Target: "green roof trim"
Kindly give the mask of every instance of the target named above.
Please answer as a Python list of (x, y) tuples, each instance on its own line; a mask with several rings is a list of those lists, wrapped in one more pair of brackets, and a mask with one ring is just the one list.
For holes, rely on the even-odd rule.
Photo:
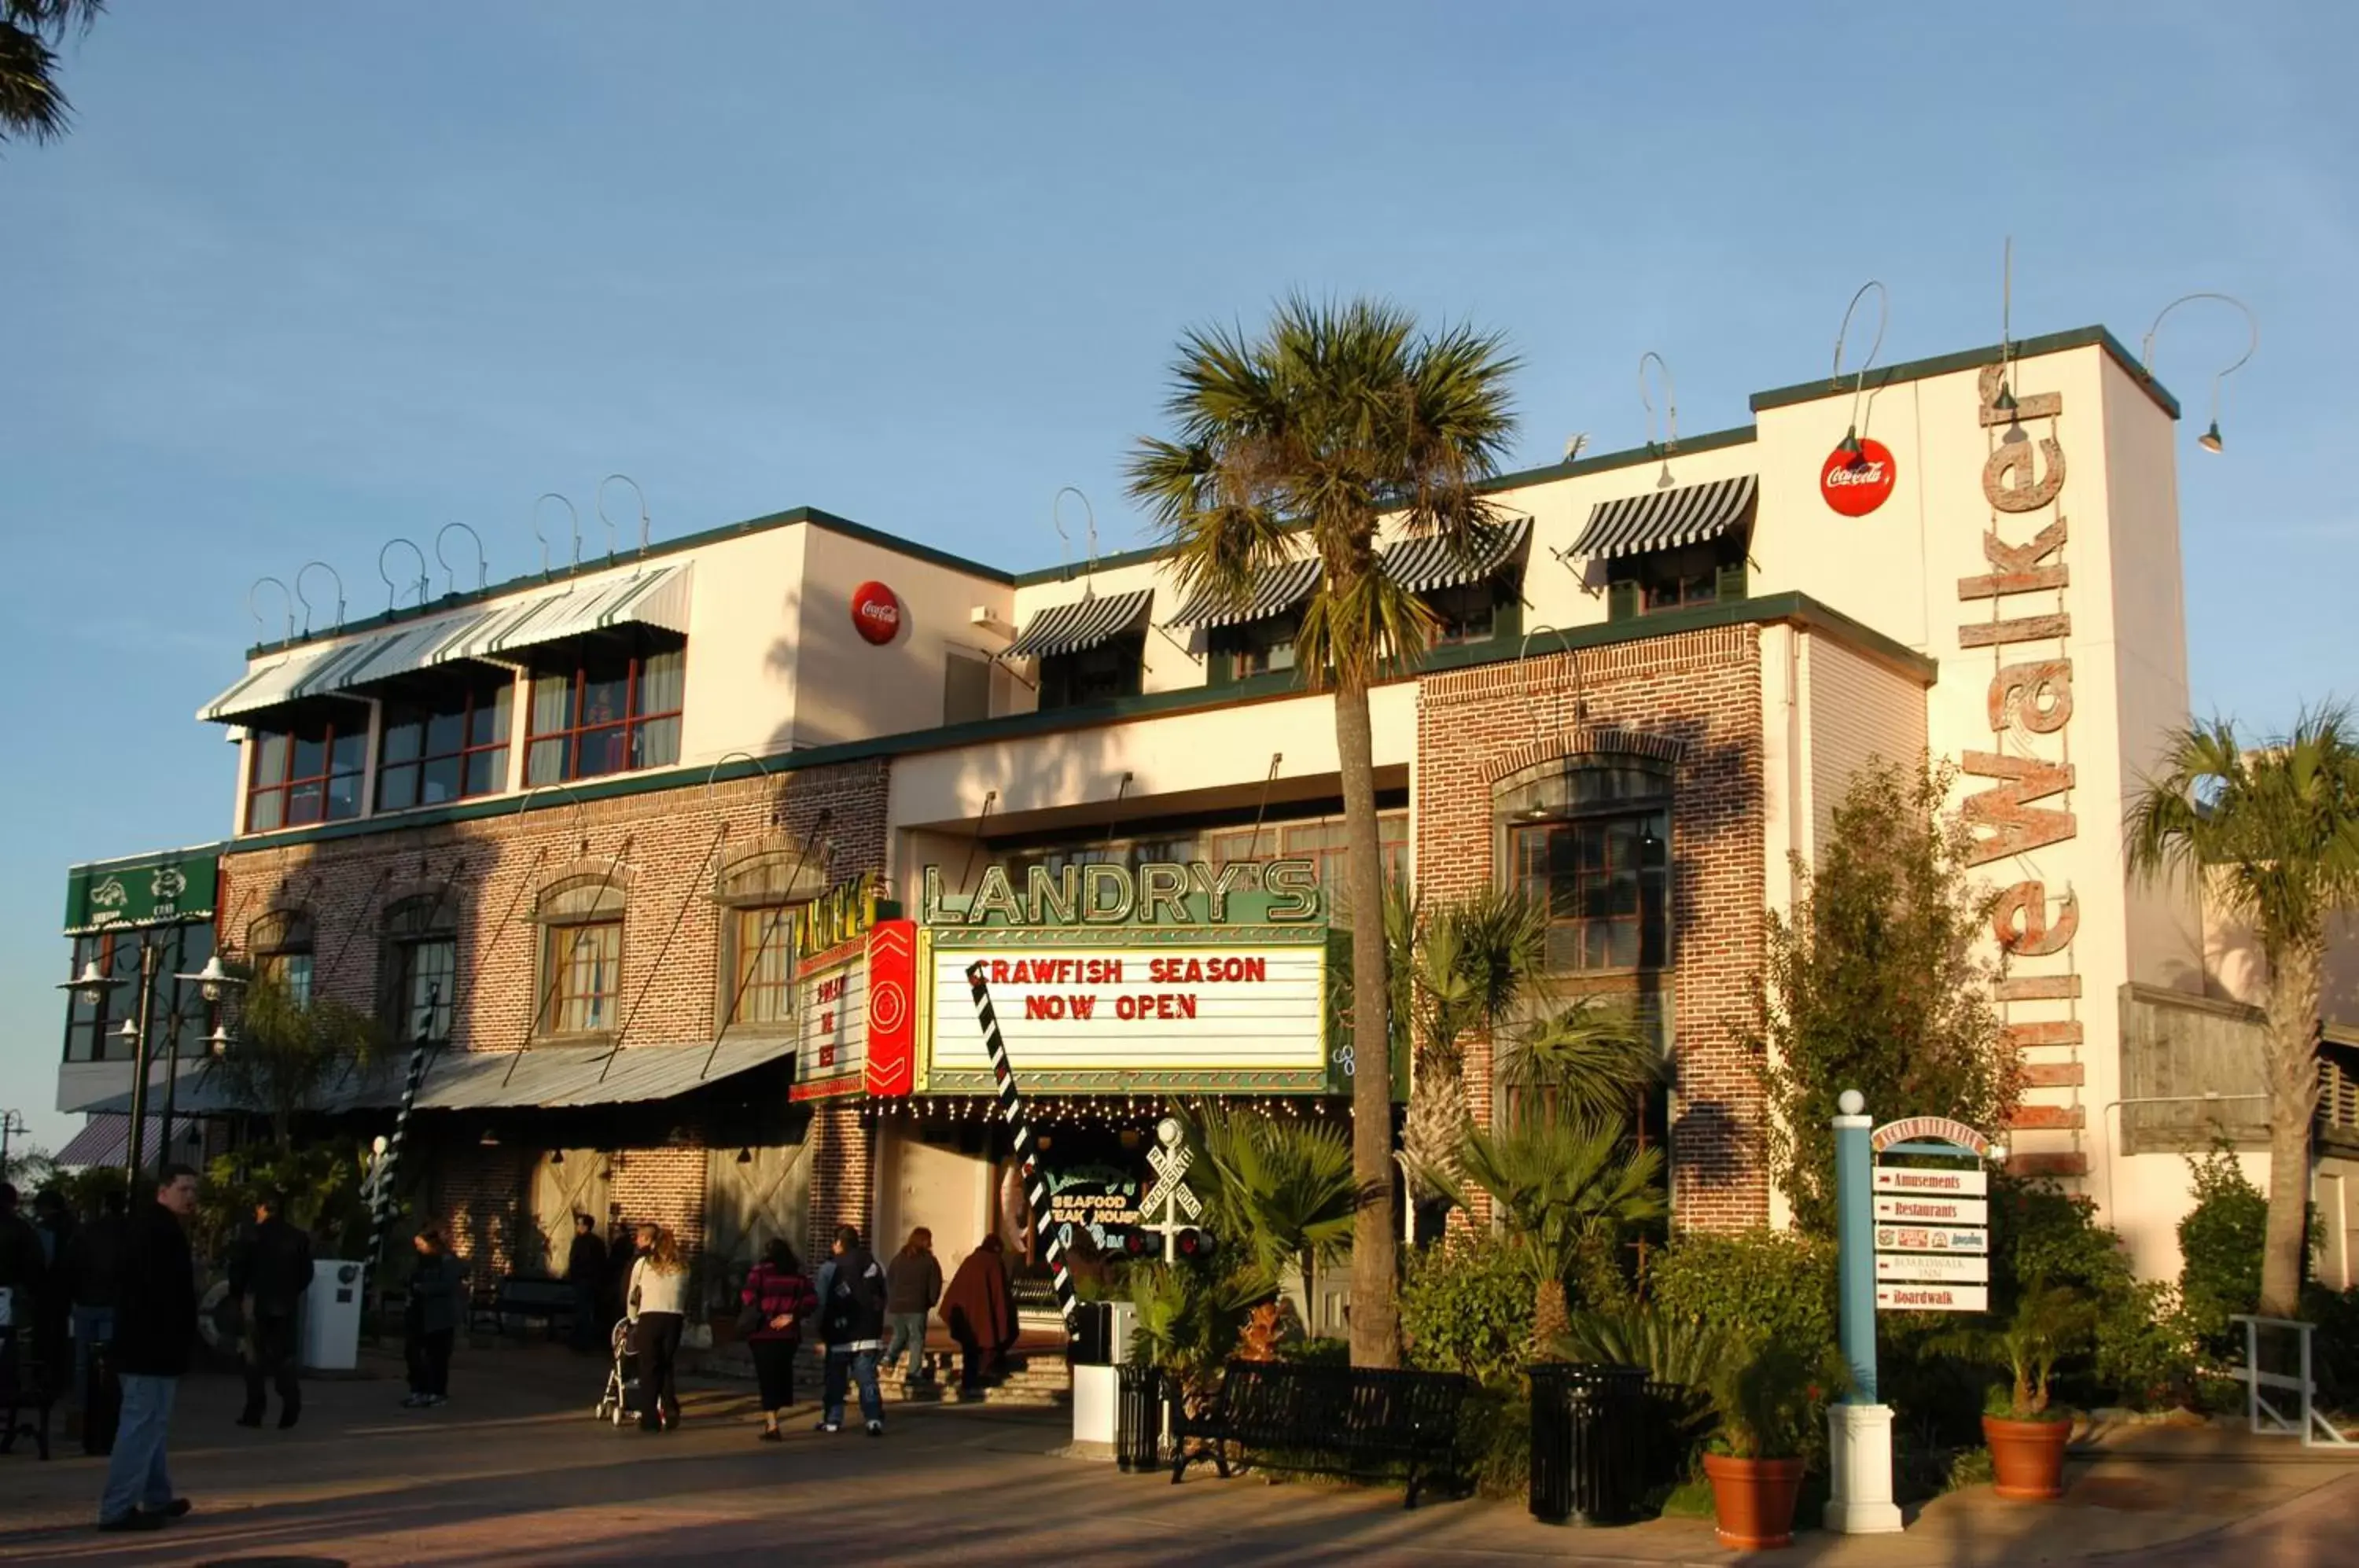
[[(2180, 405), (2106, 328), (2092, 326), (2017, 341), (2010, 345), (1993, 344), (1971, 350), (1868, 369), (1864, 384), (1872, 389), (1979, 368), (1998, 362), (2003, 353), (2017, 361), (2093, 346), (2102, 348), (2174, 420), (2181, 416)], [(1755, 413), (1850, 393), (1856, 383), (1855, 376), (1799, 384), (1754, 395), (1749, 405)]]
[[(1297, 671), (1256, 676), (1229, 685), (1147, 693), (1086, 706), (1016, 714), (794, 751), (767, 757), (615, 776), (506, 796), (241, 838), (223, 847), (232, 854), (481, 820), (709, 783), (731, 782), (816, 768), (950, 749), (983, 742), (1017, 739), (1307, 694)], [(1790, 623), (1837, 637), (1930, 685), (1939, 674), (1937, 661), (1800, 593), (1787, 593), (1573, 628), (1538, 643), (1540, 651), (1599, 648), (1730, 626)], [(1521, 636), (1432, 650), (1406, 679), (1518, 659), (1533, 639)]]

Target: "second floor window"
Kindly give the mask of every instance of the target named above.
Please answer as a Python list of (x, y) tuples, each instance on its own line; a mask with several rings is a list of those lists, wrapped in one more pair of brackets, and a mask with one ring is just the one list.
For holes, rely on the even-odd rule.
[(377, 778), (376, 810), (390, 811), (498, 792), (506, 788), (513, 683), (497, 678), (424, 702), (386, 703), (384, 713)]
[(1552, 973), (1575, 973), (1655, 969), (1664, 966), (1668, 943), (1669, 811), (1656, 809), (1515, 827), (1509, 838), (1513, 885), (1548, 909), (1547, 964)]
[(1094, 703), (1137, 694), (1141, 691), (1144, 654), (1144, 636), (1126, 634), (1071, 653), (1049, 656), (1040, 660), (1039, 707), (1044, 710)]
[(732, 990), (727, 1022), (742, 1026), (784, 1025), (793, 1017), (794, 954), (798, 922), (791, 906), (775, 905), (731, 909)]
[(1296, 668), (1299, 618), (1290, 615), (1215, 629), (1212, 637), (1212, 653), (1225, 659), (1228, 677), (1236, 681)]
[(526, 784), (534, 785), (668, 765), (678, 760), (684, 691), (684, 648), (656, 651), (584, 649), (571, 665), (539, 668), (533, 677)]
[(344, 727), (324, 718), (277, 729), (255, 728), (246, 742), (250, 764), (245, 827), (251, 833), (354, 818), (361, 813), (366, 740), (366, 723), (356, 717)]
[(1431, 638), (1432, 646), (1444, 647), (1491, 639), (1498, 630), (1497, 593), (1492, 583), (1479, 583), (1436, 590), (1426, 596), (1428, 605), (1438, 620)]
[(255, 978), (279, 986), (297, 1007), (308, 1007), (311, 998), (313, 975), (313, 931), (311, 919), (298, 910), (269, 913), (255, 921), (249, 929), (249, 944)]
[(545, 927), (543, 1034), (571, 1035), (608, 1032), (617, 1027), (616, 1008), (619, 999), (622, 927), (618, 920), (576, 924), (555, 924)]
[(455, 917), (444, 898), (418, 896), (397, 902), (386, 916), (387, 1003), (385, 1017), (397, 1042), (449, 1041), (456, 986)]

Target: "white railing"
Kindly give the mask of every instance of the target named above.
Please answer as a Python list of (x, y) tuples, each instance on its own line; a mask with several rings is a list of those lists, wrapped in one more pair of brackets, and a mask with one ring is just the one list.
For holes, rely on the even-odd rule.
[[(2358, 1443), (2337, 1430), (2313, 1405), (2312, 1347), (2313, 1324), (2304, 1322), (2238, 1314), (2231, 1320), (2245, 1326), (2245, 1364), (2233, 1374), (2246, 1384), (2248, 1425), (2253, 1434), (2299, 1436), (2304, 1446), (2359, 1447)], [(2293, 1331), (2299, 1339), (2299, 1376), (2262, 1370), (2258, 1351), (2262, 1330)], [(2287, 1415), (2262, 1391), (2266, 1388), (2297, 1395), (2299, 1417)]]

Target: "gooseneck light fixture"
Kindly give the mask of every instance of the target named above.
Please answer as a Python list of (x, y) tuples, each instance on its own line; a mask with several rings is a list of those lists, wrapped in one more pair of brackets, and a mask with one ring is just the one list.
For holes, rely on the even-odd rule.
[[(1637, 375), (1641, 400), (1647, 412), (1648, 448), (1664, 455), (1663, 466), (1655, 485), (1658, 490), (1670, 488), (1675, 484), (1667, 460), (1677, 445), (1677, 420), (1675, 384), (1667, 363), (1658, 353), (1649, 350), (1640, 357)], [(1665, 401), (1664, 417), (1664, 437), (1658, 443), (1655, 439), (1657, 408), (1648, 392), (1647, 368), (1650, 361), (1657, 366), (1663, 385)]]
[(1869, 467), (1860, 435), (1864, 408), (1870, 407), (1864, 397), (1864, 375), (1876, 360), (1888, 325), (1889, 296), (1887, 288), (1880, 280), (1871, 279), (1855, 292), (1846, 309), (1835, 341), (1830, 386), (1840, 388), (1843, 355), (1848, 332), (1858, 306), (1871, 289), (1876, 291), (1880, 311), (1873, 342), (1854, 374), (1853, 404), (1848, 430), (1839, 448), (1845, 455), (1845, 469), (1855, 473)]
[(2196, 291), (2172, 300), (2160, 310), (2142, 341), (2141, 368), (2151, 380), (2155, 338), (2165, 318), (2178, 307), (2198, 300), (2215, 300), (2233, 306), (2245, 316), (2248, 331), (2248, 342), (2245, 353), (2212, 376), (2209, 422), (2197, 442), (2202, 449), (2218, 454), (2223, 448), (2219, 419), (2223, 381), (2251, 359), (2258, 345), (2257, 318), (2249, 307), (2234, 296), (2213, 291)]

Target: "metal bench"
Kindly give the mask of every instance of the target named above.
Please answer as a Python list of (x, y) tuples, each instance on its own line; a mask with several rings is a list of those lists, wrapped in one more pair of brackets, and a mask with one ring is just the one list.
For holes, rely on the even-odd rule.
[(1176, 1486), (1190, 1465), (1209, 1458), (1223, 1478), (1235, 1464), (1366, 1477), (1397, 1464), (1407, 1467), (1407, 1508), (1416, 1507), (1422, 1486), (1438, 1475), (1455, 1484), (1461, 1480), (1457, 1428), (1468, 1382), (1458, 1374), (1232, 1360), (1210, 1408), (1194, 1414), (1174, 1408), (1172, 1479)]
[(504, 1336), (508, 1333), (508, 1319), (544, 1320), (549, 1338), (557, 1337), (560, 1318), (570, 1323), (577, 1309), (573, 1286), (561, 1279), (510, 1275), (500, 1279), (491, 1310), (495, 1332)]

